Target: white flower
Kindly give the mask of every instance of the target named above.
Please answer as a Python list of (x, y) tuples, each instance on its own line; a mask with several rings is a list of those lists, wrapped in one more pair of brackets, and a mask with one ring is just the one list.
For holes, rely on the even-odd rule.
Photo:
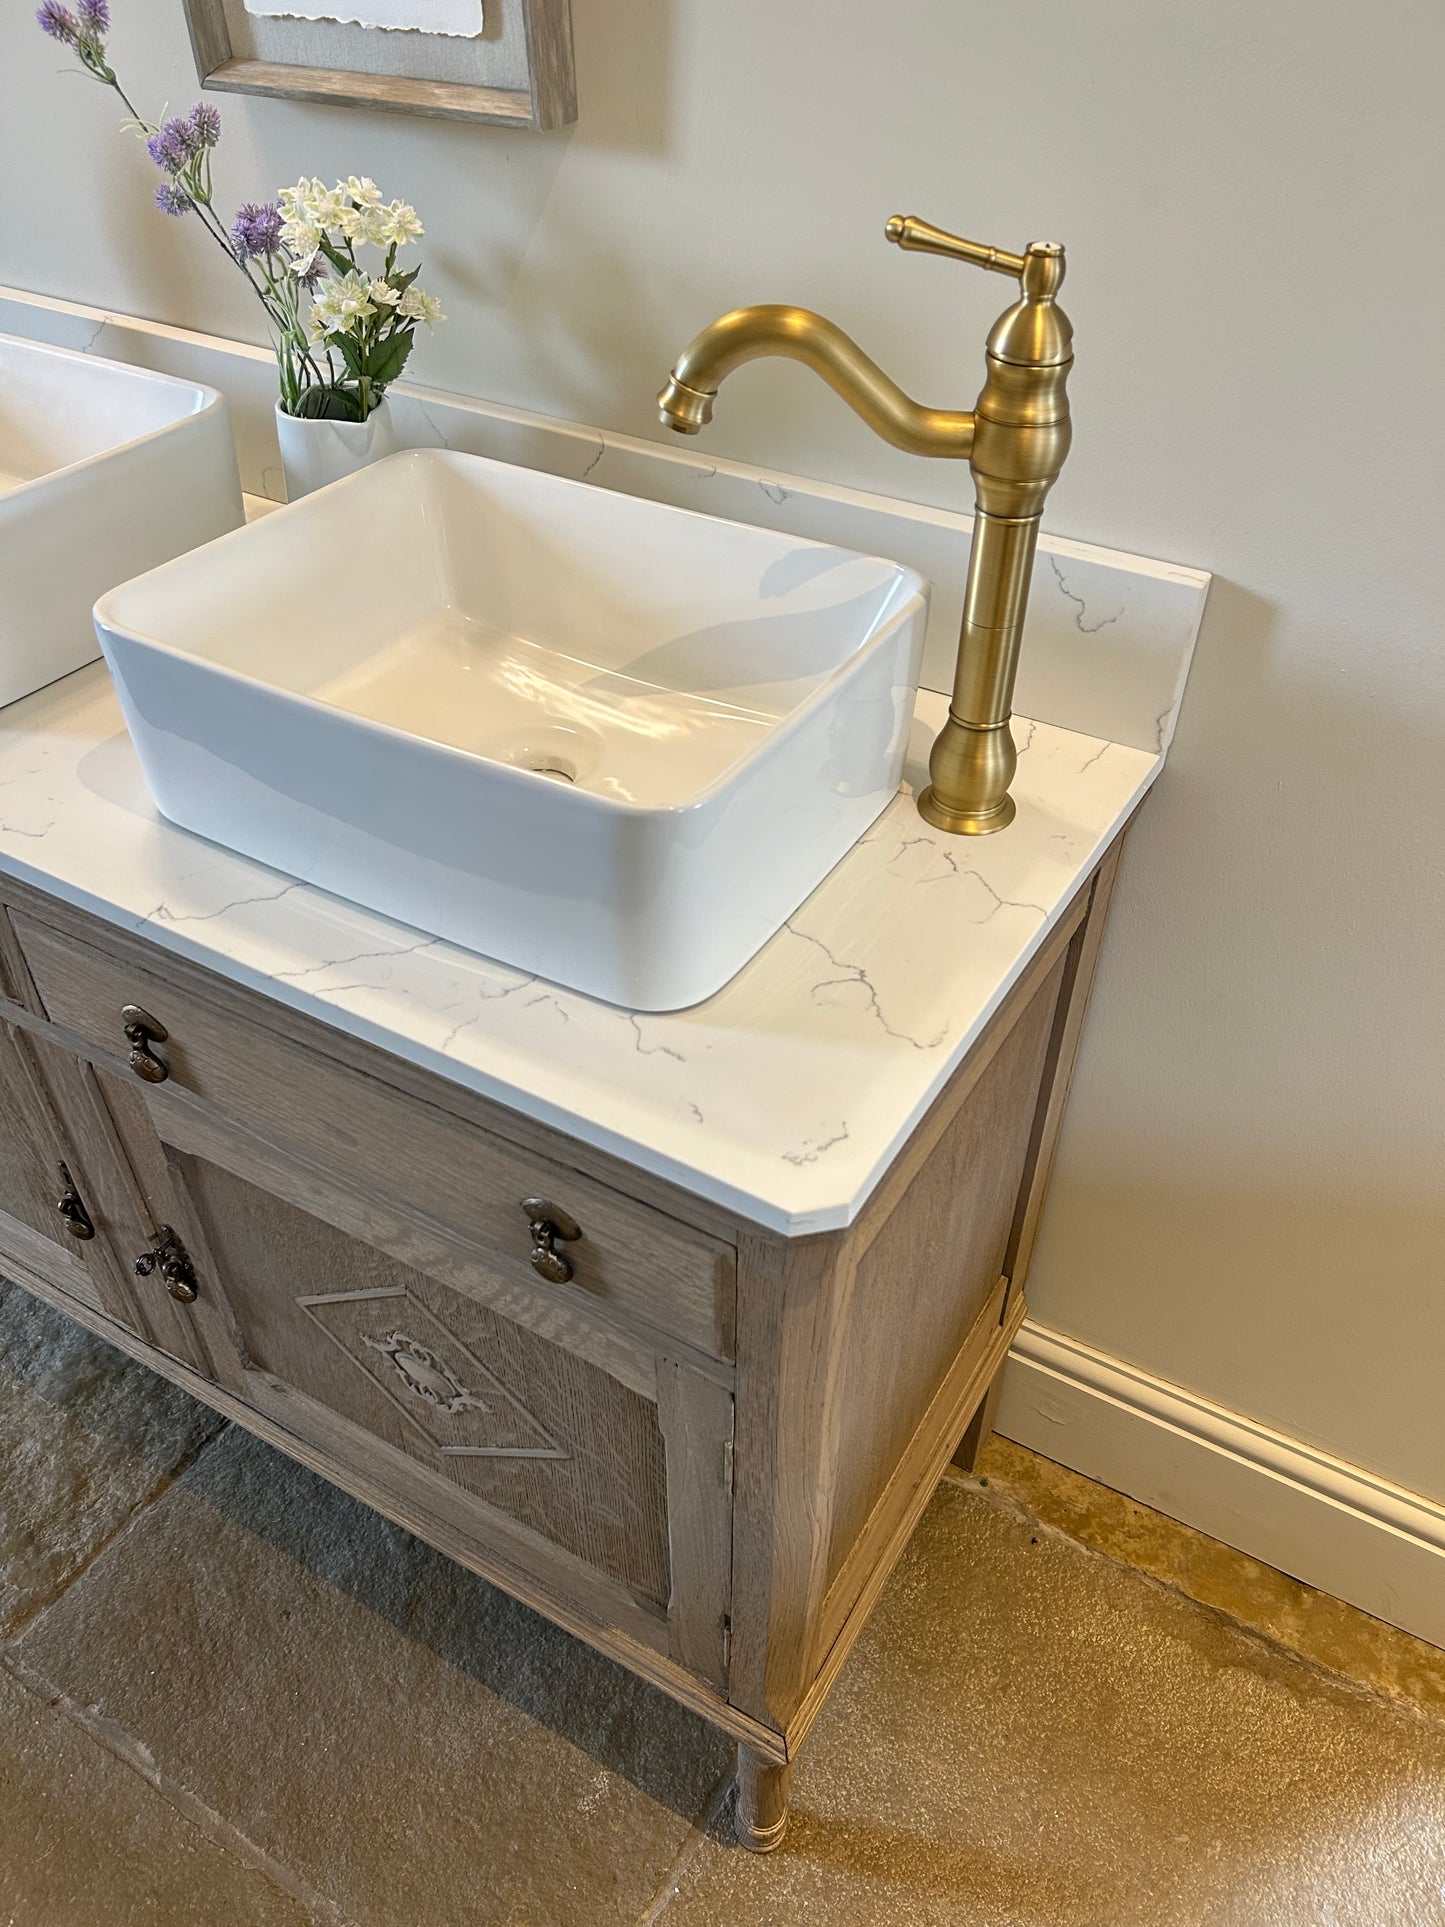
[(314, 200), (324, 193), (323, 185), (317, 178), (299, 177), (295, 188), (284, 188), (279, 191), (278, 198), (284, 215), (289, 219), (306, 216)]
[(321, 239), (321, 230), (308, 222), (300, 220), (286, 220), (282, 225), (280, 238), (287, 251), (296, 259), (309, 264), (318, 251)]
[(354, 207), (343, 204), (338, 210), (333, 225), (343, 238), (353, 243), (368, 240), (368, 220), (371, 210), (365, 207)]
[(369, 282), (369, 293), (372, 301), (386, 307), (395, 307), (403, 298), (402, 292), (383, 279), (377, 278)]
[(377, 205), (381, 199), (381, 194), (374, 181), (367, 177), (358, 178), (353, 175), (346, 180), (345, 188), (354, 203), (360, 206)]
[(424, 323), (430, 329), (445, 318), (437, 298), (413, 286), (407, 289), (401, 298), (398, 312), (406, 319)]
[(285, 219), (290, 223), (317, 226), (324, 225), (315, 211), (326, 196), (326, 191), (320, 179), (304, 177), (299, 178), (294, 188), (280, 190), (278, 198)]
[(319, 178), (302, 176), (293, 189), (283, 189), (279, 196), (282, 212), (289, 224), (323, 231), (341, 228), (343, 216), (349, 211), (348, 190), (341, 182), (328, 190)]
[(345, 331), (354, 320), (367, 319), (375, 314), (376, 308), (370, 297), (370, 285), (365, 278), (353, 271), (343, 277), (325, 282), (315, 294), (307, 329), (313, 341), (328, 335)]
[(315, 253), (320, 238), (319, 230), (310, 213), (311, 189), (321, 185), (302, 178), (293, 189), (281, 189), (278, 198), (283, 216), (281, 239), (292, 255), (310, 255)]
[(370, 205), (361, 211), (363, 218), (363, 238), (380, 247), (386, 247), (391, 238), (390, 211), (385, 205)]
[(363, 277), (353, 272), (345, 276), (337, 283), (340, 312), (348, 317), (355, 316), (369, 317), (375, 312), (369, 282)]
[(384, 245), (402, 245), (423, 235), (425, 230), (412, 206), (398, 200), (377, 211), (378, 216), (372, 238)]

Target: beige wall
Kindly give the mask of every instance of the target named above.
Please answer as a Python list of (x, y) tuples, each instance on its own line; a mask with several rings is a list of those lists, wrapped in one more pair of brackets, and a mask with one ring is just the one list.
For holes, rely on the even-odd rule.
[[(1045, 519), (1053, 531), (1213, 569), (1217, 578), (1169, 771), (1133, 838), (1035, 1274), (1036, 1316), (1233, 1408), (1444, 1499), (1440, 1377), (1445, 1355), (1445, 1005), (1440, 958), (1445, 837), (1444, 414), (1442, 402), (1445, 13), (1436, 1), (1036, 0), (574, 0), (582, 123), (546, 137), (226, 99), (221, 189), (236, 200), (310, 173), (368, 172), (423, 211), (429, 270), (452, 318), (413, 370), (438, 385), (649, 435), (658, 378), (695, 327), (744, 299), (789, 299), (828, 311), (930, 402), (969, 402), (1000, 287), (953, 265), (896, 255), (879, 238), (886, 215), (907, 210), (1015, 248), (1031, 236), (1066, 239), (1078, 350), (1075, 451)], [(55, 76), (58, 54), (10, 3), (0, 26), (1, 280), (253, 339), (258, 315), (198, 234), (146, 211), (153, 173), (91, 82)], [(728, 389), (710, 445), (719, 452), (940, 503), (965, 503), (967, 474), (887, 451), (799, 368), (750, 369)], [(178, 0), (118, 0), (113, 48), (144, 109), (187, 106), (196, 91)]]

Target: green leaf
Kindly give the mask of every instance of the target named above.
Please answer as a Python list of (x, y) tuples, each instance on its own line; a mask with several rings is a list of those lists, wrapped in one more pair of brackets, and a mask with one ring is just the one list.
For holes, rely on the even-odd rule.
[(342, 387), (312, 386), (302, 390), (293, 413), (301, 419), (332, 419), (359, 422), (365, 419), (359, 398)]
[(364, 363), (359, 345), (353, 337), (345, 332), (328, 337), (329, 342), (340, 354), (350, 374), (358, 379), (369, 372)]
[(412, 332), (408, 329), (395, 332), (377, 343), (368, 356), (364, 374), (378, 386), (386, 386), (400, 377), (412, 347)]

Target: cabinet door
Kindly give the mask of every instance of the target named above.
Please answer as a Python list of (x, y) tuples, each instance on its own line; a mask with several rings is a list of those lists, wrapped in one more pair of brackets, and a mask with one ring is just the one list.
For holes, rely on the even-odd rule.
[(73, 1131), (63, 1125), (60, 1108), (70, 1096), (83, 1105), (84, 1068), (47, 1043), (0, 1022), (0, 1259), (22, 1274), (28, 1270), (134, 1329), (137, 1321), (116, 1248), (130, 1228), (115, 1218), (118, 1147), (105, 1144), (99, 1114), (82, 1112)]
[(218, 1383), (311, 1448), (306, 1455), (339, 1482), (523, 1596), (629, 1632), (718, 1686), (723, 1683), (731, 1568), (731, 1390), (721, 1365), (711, 1375), (549, 1295), (530, 1270), (467, 1247), (446, 1230), (348, 1189), (298, 1160), (160, 1093), (144, 1105), (159, 1133), (170, 1181), (169, 1223), (194, 1273), (193, 1319)]
[(12, 1220), (69, 1255), (75, 1243), (56, 1204), (67, 1184), (60, 1131), (42, 1092), (31, 1049), (10, 1025), (0, 1025), (0, 1209)]

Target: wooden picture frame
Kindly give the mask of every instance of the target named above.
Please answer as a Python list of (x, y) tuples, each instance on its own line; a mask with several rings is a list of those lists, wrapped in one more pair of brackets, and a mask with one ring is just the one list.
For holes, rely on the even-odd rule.
[(560, 127), (576, 120), (570, 0), (488, 0), (489, 10), (497, 9), (511, 44), (509, 70), (494, 82), (487, 77), (488, 55), (498, 53), (496, 36), (456, 45), (478, 67), (474, 78), (436, 78), (417, 57), (423, 42), (436, 47), (436, 37), (323, 21), (295, 22), (310, 39), (342, 62), (364, 34), (367, 51), (384, 57), (385, 72), (267, 58), (234, 42), (256, 22), (237, 10), (236, 0), (182, 0), (199, 77), (204, 88), (540, 130)]

